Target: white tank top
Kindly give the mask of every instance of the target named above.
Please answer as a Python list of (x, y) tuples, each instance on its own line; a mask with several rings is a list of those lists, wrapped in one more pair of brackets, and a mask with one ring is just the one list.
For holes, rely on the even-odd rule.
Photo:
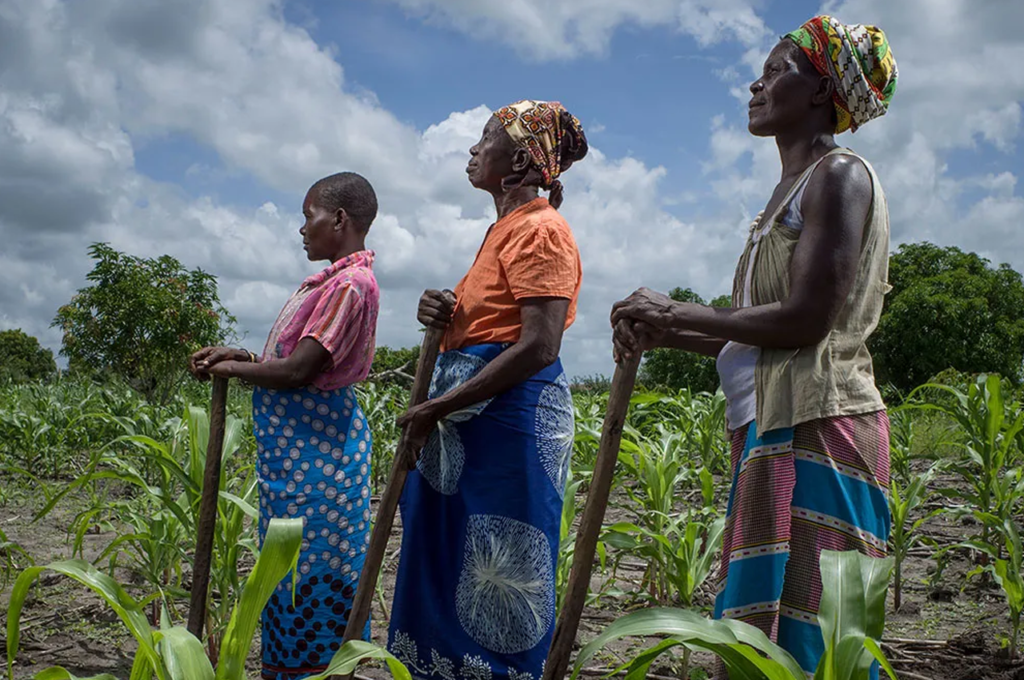
[[(716, 365), (722, 389), (727, 401), (726, 414), (727, 425), (730, 430), (736, 430), (755, 420), (756, 408), (755, 371), (760, 352), (758, 347), (729, 341), (721, 351), (716, 360)], [(781, 220), (783, 224), (797, 231), (802, 231), (803, 221), (801, 205), (804, 192), (813, 170), (803, 178)], [(741, 301), (733, 301), (733, 307), (743, 308), (751, 306), (751, 275), (759, 240), (771, 229), (773, 221), (769, 220), (767, 224), (757, 229), (751, 236), (754, 244), (745, 276)], [(761, 220), (761, 214), (754, 221)]]

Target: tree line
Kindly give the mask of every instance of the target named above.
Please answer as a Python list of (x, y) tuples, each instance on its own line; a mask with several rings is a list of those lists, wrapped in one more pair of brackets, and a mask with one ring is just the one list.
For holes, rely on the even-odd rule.
[[(57, 313), (52, 323), (62, 331), (61, 355), (67, 359), (69, 372), (101, 380), (115, 375), (154, 402), (167, 401), (185, 377), (183, 368), (189, 355), (201, 346), (223, 344), (236, 340), (235, 321), (219, 300), (216, 277), (199, 269), (189, 270), (173, 257), (142, 258), (122, 253), (105, 244), (94, 244), (88, 251), (95, 264), (84, 286)], [(927, 243), (903, 244), (890, 258), (889, 291), (878, 327), (869, 342), (878, 383), (901, 395), (948, 369), (967, 374), (998, 373), (1016, 386), (1024, 380), (1024, 282), (1021, 275), (1007, 264), (996, 265), (974, 253)], [(715, 392), (719, 384), (714, 359), (669, 349), (648, 352), (641, 367), (640, 382), (650, 388)], [(0, 332), (0, 381), (36, 381), (55, 375), (57, 369), (52, 352), (18, 329)], [(419, 348), (392, 348), (379, 346), (371, 373), (383, 381), (407, 381), (415, 369)], [(722, 307), (732, 305), (728, 294), (706, 301), (690, 288), (671, 290), (672, 299)], [(599, 376), (583, 379), (589, 385), (603, 383)]]

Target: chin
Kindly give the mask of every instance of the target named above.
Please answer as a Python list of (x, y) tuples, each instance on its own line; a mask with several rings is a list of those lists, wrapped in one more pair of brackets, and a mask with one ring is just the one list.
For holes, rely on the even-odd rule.
[(769, 126), (760, 121), (752, 120), (748, 122), (748, 132), (752, 135), (758, 137), (772, 137), (775, 133), (771, 130)]

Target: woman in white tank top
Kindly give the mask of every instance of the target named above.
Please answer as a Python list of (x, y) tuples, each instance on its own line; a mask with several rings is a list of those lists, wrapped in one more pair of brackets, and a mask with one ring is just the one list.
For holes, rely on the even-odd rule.
[(644, 288), (614, 306), (612, 315), (616, 360), (653, 347), (673, 347), (717, 357), (732, 438), (733, 472), (715, 617), (740, 619), (760, 628), (793, 656), (806, 673), (813, 674), (824, 649), (816, 618), (822, 589), (818, 561), (822, 549), (855, 550), (875, 558), (884, 555), (888, 536), (888, 421), (874, 380), (866, 340), (877, 324), (887, 286), (888, 219), (884, 193), (869, 163), (837, 145), (834, 136), (884, 113), (895, 90), (896, 66), (883, 32), (871, 26), (846, 26), (821, 15), (782, 39), (766, 60), (762, 76), (750, 86), (749, 131), (756, 136), (774, 136), (780, 152), (783, 175), (765, 209), (754, 221), (734, 278), (732, 309), (718, 309), (676, 301)]

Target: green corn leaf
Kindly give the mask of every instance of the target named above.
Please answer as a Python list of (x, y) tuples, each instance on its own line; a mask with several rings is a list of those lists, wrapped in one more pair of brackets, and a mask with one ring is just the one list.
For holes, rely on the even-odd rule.
[(678, 639), (667, 639), (643, 651), (630, 662), (612, 672), (610, 675), (616, 675), (623, 670), (627, 670), (625, 680), (645, 680), (650, 667), (659, 656), (669, 650), (682, 644)]
[(179, 626), (163, 630), (156, 634), (160, 652), (171, 680), (214, 680), (215, 674), (202, 643), (183, 627)]
[(34, 680), (117, 680), (115, 676), (105, 673), (85, 678), (80, 678), (72, 674), (64, 668), (57, 666), (39, 672), (34, 675)]
[(758, 650), (785, 668), (787, 672), (797, 678), (803, 678), (804, 674), (802, 668), (790, 654), (773, 642), (759, 629), (740, 621), (729, 619), (723, 619), (716, 622), (724, 628), (730, 631), (740, 643), (747, 645), (753, 650)]
[(1002, 588), (1012, 611), (1020, 611), (1024, 602), (1024, 583), (1019, 572), (1015, 573), (1007, 560), (1000, 559), (995, 561), (993, 569), (995, 579)]
[(148, 660), (161, 680), (167, 680), (156, 651), (152, 632), (145, 614), (139, 604), (132, 599), (115, 580), (99, 571), (92, 565), (82, 560), (67, 560), (25, 570), (19, 577), (12, 589), (8, 612), (7, 641), (8, 666), (9, 676), (13, 677), (13, 663), (20, 641), (20, 614), (31, 586), (44, 570), (54, 571), (69, 577), (88, 587), (105, 600), (122, 621), (139, 644), (138, 656)]
[(219, 491), (219, 497), (233, 504), (247, 516), (254, 521), (259, 521), (259, 511), (249, 503), (237, 496), (226, 491)]
[[(682, 642), (733, 658), (733, 652), (747, 644), (757, 651), (773, 657), (764, 661), (772, 661), (769, 667), (781, 667), (794, 678), (803, 678), (799, 666), (791, 656), (772, 643), (758, 630), (748, 626), (749, 631), (745, 634), (746, 639), (741, 642), (733, 631), (736, 626), (746, 626), (740, 622), (710, 621), (691, 611), (667, 608), (651, 608), (632, 613), (620, 618), (611, 624), (579, 652), (573, 671), (572, 679), (576, 678), (585, 663), (599, 650), (611, 641), (625, 637), (660, 635), (670, 635)], [(735, 661), (747, 668), (753, 661)], [(778, 675), (780, 679), (787, 675)], [(755, 675), (749, 677), (765, 677)]]
[(895, 671), (885, 656), (878, 643), (874, 639), (868, 638), (864, 640), (864, 645), (887, 674), (891, 680), (899, 680)]
[(385, 649), (364, 641), (354, 640), (344, 644), (336, 653), (323, 673), (306, 678), (306, 680), (327, 680), (332, 676), (346, 676), (352, 673), (360, 662), (369, 659), (380, 659), (385, 661), (392, 675), (395, 680), (412, 680), (409, 669)]
[(865, 630), (867, 637), (880, 641), (884, 633), (884, 623), (885, 603), (894, 562), (892, 558), (879, 559), (873, 558), (858, 553), (848, 552), (848, 559), (852, 560), (856, 554), (856, 559), (860, 564), (865, 600), (864, 604)]
[(222, 642), (222, 647), (216, 675), (217, 680), (245, 680), (245, 664), (253, 636), (263, 608), (282, 579), (296, 568), (301, 546), (303, 521), (299, 519), (272, 519), (269, 524), (259, 557), (247, 580), (238, 603), (233, 611)]

